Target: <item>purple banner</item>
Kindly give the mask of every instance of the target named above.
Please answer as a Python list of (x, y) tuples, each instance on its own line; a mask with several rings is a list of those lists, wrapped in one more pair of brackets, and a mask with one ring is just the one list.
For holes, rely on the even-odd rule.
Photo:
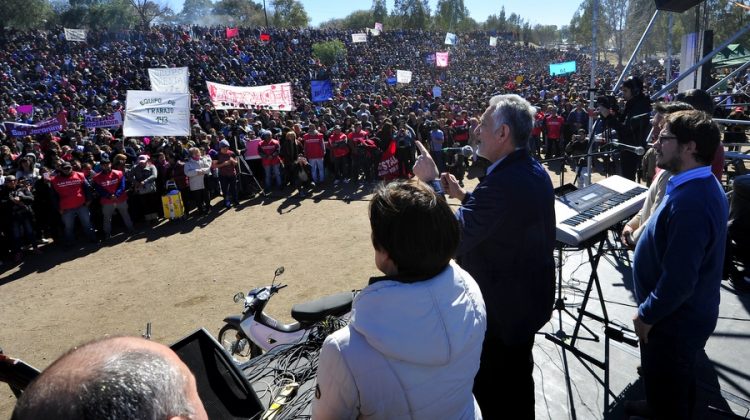
[(32, 125), (12, 122), (4, 122), (4, 125), (6, 133), (14, 137), (21, 137), (29, 135), (36, 135), (50, 133), (60, 131), (64, 129), (64, 125), (57, 119), (53, 118)]
[(120, 112), (116, 112), (110, 115), (100, 116), (95, 117), (86, 115), (84, 122), (84, 127), (88, 129), (103, 128), (116, 128), (122, 125), (122, 118)]

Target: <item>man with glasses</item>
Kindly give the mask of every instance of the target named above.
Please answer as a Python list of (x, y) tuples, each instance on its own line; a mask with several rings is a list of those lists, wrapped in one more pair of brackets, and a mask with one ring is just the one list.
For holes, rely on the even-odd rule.
[(651, 418), (692, 418), (695, 395), (695, 368), (697, 356), (716, 326), (719, 308), (719, 296), (727, 233), (728, 203), (721, 186), (711, 172), (711, 163), (720, 139), (719, 129), (708, 114), (695, 110), (670, 113), (655, 145), (657, 166), (674, 174), (668, 181), (663, 202), (650, 217), (636, 246), (633, 262), (634, 290), (638, 308), (633, 320), (635, 331), (641, 343), (641, 365), (647, 400), (628, 405), (629, 414)]
[(91, 226), (88, 206), (91, 200), (91, 190), (90, 185), (84, 174), (73, 170), (70, 162), (64, 161), (60, 164), (59, 172), (50, 178), (53, 192), (53, 199), (56, 203), (64, 225), (65, 241), (67, 245), (72, 244), (74, 237), (74, 233), (75, 219), (78, 218), (88, 239), (92, 242), (96, 242), (95, 234)]

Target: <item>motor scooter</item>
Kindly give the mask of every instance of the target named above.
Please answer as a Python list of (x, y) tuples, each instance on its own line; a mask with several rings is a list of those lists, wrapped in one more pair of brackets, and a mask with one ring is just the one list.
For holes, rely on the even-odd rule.
[(296, 343), (304, 341), (315, 326), (332, 318), (345, 318), (351, 309), (354, 292), (346, 292), (324, 297), (316, 300), (294, 305), (291, 311), (291, 316), (296, 322), (285, 324), (264, 313), (264, 309), (272, 296), (288, 285), (275, 284), (276, 278), (284, 273), (284, 267), (277, 267), (271, 285), (250, 290), (246, 295), (240, 291), (234, 295), (234, 303), (245, 302), (242, 314), (224, 318), (225, 325), (220, 329), (217, 339), (236, 363), (243, 364), (251, 359), (279, 345)]

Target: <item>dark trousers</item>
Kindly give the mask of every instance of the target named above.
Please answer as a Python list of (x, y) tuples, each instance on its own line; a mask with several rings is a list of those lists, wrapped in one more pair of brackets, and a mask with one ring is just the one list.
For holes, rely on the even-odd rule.
[(654, 419), (691, 419), (694, 411), (696, 388), (696, 377), (695, 368), (698, 355), (705, 345), (708, 337), (679, 337), (657, 324), (650, 331), (647, 344), (641, 343), (641, 361), (642, 373), (648, 404), (654, 414)]
[(224, 198), (225, 204), (233, 203), (237, 205), (238, 201), (237, 180), (235, 176), (220, 176), (219, 180)]
[(505, 418), (524, 419), (535, 419), (535, 406), (533, 372), (533, 361), (532, 350), (534, 342), (533, 335), (516, 344), (507, 345), (498, 338), (485, 337), (479, 369), (474, 382), (473, 393), (481, 409), (483, 418), (488, 420)]

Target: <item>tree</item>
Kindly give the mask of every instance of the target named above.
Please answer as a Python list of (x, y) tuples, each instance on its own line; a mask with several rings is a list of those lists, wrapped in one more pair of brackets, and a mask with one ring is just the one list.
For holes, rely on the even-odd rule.
[(345, 45), (339, 40), (329, 40), (331, 41), (319, 42), (312, 45), (312, 52), (313, 56), (319, 59), (325, 66), (331, 67), (335, 65), (338, 60), (342, 59), (346, 56), (347, 52)]
[(308, 27), (310, 19), (302, 4), (296, 0), (272, 0), (273, 14), (273, 22), (274, 26), (288, 28), (293, 28)]
[(351, 13), (346, 17), (339, 19), (331, 19), (320, 24), (321, 28), (352, 29), (355, 30), (361, 30), (364, 28), (370, 28), (374, 27), (374, 21), (370, 10), (359, 10)]
[(178, 15), (179, 21), (186, 24), (199, 24), (206, 16), (210, 15), (215, 6), (211, 0), (185, 0), (182, 10)]
[(402, 28), (407, 29), (423, 29), (429, 26), (431, 12), (428, 0), (395, 0), (394, 8), (392, 14), (393, 19), (396, 24)]
[(226, 24), (250, 27), (265, 25), (265, 19), (263, 11), (263, 6), (255, 3), (249, 0), (220, 0), (214, 4), (213, 13), (215, 19)]
[(443, 30), (453, 30), (457, 28), (461, 22), (469, 17), (468, 9), (465, 6), (463, 0), (438, 0), (437, 7), (434, 18), (436, 29)]
[(49, 2), (45, 0), (2, 0), (0, 3), (0, 15), (3, 19), (0, 23), (0, 27), (5, 27), (23, 29), (42, 26), (52, 15), (52, 8)]
[(388, 16), (388, 12), (385, 0), (373, 0), (373, 4), (371, 10), (372, 16), (375, 22), (384, 23)]
[(158, 18), (165, 17), (173, 14), (173, 12), (169, 6), (157, 4), (154, 0), (130, 0), (129, 1), (139, 18), (142, 28), (146, 29)]
[(616, 51), (620, 67), (623, 61), (625, 32), (624, 29), (626, 20), (628, 0), (601, 0), (600, 14), (608, 31), (601, 34), (605, 38), (609, 35)]

